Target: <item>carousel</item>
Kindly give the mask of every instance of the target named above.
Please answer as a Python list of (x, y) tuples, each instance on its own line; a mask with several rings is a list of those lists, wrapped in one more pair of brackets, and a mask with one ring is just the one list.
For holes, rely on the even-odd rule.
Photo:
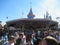
[[(38, 18), (40, 19), (34, 19), (35, 15), (34, 15), (31, 7), (30, 11), (27, 16), (28, 18), (19, 19), (8, 21), (6, 23), (8, 29), (11, 30), (26, 30), (24, 31), (29, 30), (44, 30), (53, 29), (57, 29), (58, 27), (58, 22), (45, 18), (43, 19)], [(45, 17), (48, 17), (48, 13), (47, 16)]]

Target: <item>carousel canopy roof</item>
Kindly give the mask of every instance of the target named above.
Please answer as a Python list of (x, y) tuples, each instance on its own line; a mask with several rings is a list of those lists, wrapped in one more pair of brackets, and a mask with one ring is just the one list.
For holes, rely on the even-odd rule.
[(24, 28), (28, 29), (32, 28), (36, 29), (37, 28), (41, 28), (50, 26), (54, 25), (58, 25), (58, 22), (52, 20), (42, 19), (29, 19), (26, 18), (22, 19), (18, 19), (5, 22), (7, 23), (7, 26), (18, 26), (16, 27), (24, 26)]
[(47, 22), (52, 23), (59, 23), (57, 22), (52, 20), (42, 19), (31, 19), (25, 18), (23, 19), (19, 19), (8, 21), (5, 23), (10, 24), (18, 23), (23, 24), (32, 22), (35, 23), (33, 22), (38, 22), (45, 23), (43, 22), (49, 23)]

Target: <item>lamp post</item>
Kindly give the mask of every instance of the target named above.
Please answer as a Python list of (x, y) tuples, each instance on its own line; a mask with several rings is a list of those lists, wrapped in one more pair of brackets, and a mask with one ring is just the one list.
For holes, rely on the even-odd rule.
[(0, 21), (0, 31), (2, 28), (2, 21)]

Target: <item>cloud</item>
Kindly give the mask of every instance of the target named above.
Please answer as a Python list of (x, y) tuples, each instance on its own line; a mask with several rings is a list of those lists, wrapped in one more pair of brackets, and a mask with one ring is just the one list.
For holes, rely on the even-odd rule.
[[(35, 13), (37, 14), (36, 17), (42, 17), (45, 15), (42, 13), (46, 13), (44, 12), (48, 11), (50, 15), (51, 15), (53, 20), (56, 20), (56, 17), (60, 17), (60, 6), (57, 4), (59, 4), (59, 0), (44, 0), (41, 2), (39, 2), (35, 8), (36, 12)], [(39, 8), (38, 9), (38, 7), (39, 7)], [(38, 13), (38, 11), (39, 11), (39, 12)], [(43, 16), (42, 16), (42, 15), (43, 15)]]
[(46, 0), (42, 3), (42, 7), (44, 10), (48, 10), (51, 15), (53, 20), (56, 20), (56, 17), (60, 17), (60, 9), (58, 5), (57, 7), (57, 5), (59, 1), (60, 0)]

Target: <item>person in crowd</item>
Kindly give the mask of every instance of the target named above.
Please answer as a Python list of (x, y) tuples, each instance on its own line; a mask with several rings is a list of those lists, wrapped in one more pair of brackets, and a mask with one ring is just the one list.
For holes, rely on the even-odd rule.
[(17, 39), (15, 45), (22, 45), (21, 39)]
[(28, 41), (27, 44), (28, 45), (34, 45), (33, 41), (32, 36), (30, 36)]
[(10, 36), (8, 40), (10, 40), (4, 45), (15, 45), (15, 40), (14, 36)]
[(7, 37), (5, 31), (2, 30), (0, 33), (0, 37), (1, 41), (0, 39), (1, 45), (3, 44), (4, 45), (7, 40)]
[(26, 43), (26, 36), (27, 35), (23, 34), (23, 44), (26, 45), (27, 41)]
[(37, 36), (37, 40), (34, 45), (42, 45), (42, 39), (38, 37)]
[(60, 41), (59, 44), (57, 45), (60, 45)]
[(50, 36), (54, 36), (53, 33), (53, 31), (52, 30), (48, 30), (49, 37)]
[(23, 35), (21, 34), (19, 34), (19, 38), (16, 40), (16, 44), (14, 45), (23, 45)]
[(48, 36), (42, 40), (42, 45), (59, 45), (58, 41), (54, 38), (52, 36)]
[(4, 45), (5, 40), (4, 40), (3, 36), (0, 36), (0, 45)]
[(56, 31), (54, 30), (48, 30), (48, 35), (53, 37), (56, 38)]
[(60, 35), (58, 31), (57, 30), (55, 36), (58, 41), (60, 42)]
[(37, 31), (38, 38), (39, 36), (40, 38), (40, 32), (42, 31)]
[(6, 32), (3, 37), (5, 41), (4, 43), (7, 43), (8, 41), (8, 37)]
[(48, 36), (48, 32), (46, 30), (43, 35), (44, 38)]
[(33, 35), (32, 33), (32, 38), (34, 45), (35, 45), (37, 40), (34, 33)]
[(19, 37), (19, 35), (16, 31), (14, 35), (15, 36), (15, 40), (17, 40)]
[(59, 34), (59, 43), (60, 41), (60, 32)]

